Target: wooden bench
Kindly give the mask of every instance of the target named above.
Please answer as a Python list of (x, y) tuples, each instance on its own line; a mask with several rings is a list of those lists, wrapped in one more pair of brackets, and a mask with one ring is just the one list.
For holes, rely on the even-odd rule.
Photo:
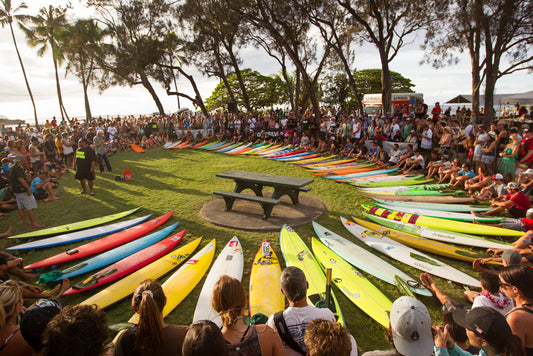
[(218, 195), (223, 197), (225, 201), (225, 211), (231, 211), (234, 201), (238, 199), (243, 200), (259, 203), (262, 207), (264, 211), (262, 218), (267, 220), (270, 216), (274, 206), (280, 203), (280, 199), (275, 199), (267, 198), (260, 196), (246, 194), (234, 192), (224, 191), (216, 191), (212, 194)]

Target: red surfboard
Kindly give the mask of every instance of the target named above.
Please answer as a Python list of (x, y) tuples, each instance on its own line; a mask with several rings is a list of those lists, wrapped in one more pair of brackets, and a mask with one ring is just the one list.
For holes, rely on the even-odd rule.
[(24, 267), (24, 269), (35, 269), (67, 262), (93, 255), (101, 252), (106, 251), (136, 239), (154, 230), (166, 222), (172, 215), (174, 211), (172, 211), (159, 217), (119, 232), (66, 251), (61, 253), (34, 263)]
[(158, 259), (172, 250), (181, 241), (185, 234), (185, 229), (176, 234), (127, 257), (95, 273), (85, 280), (75, 285), (67, 290), (64, 295), (76, 294), (111, 282), (123, 277), (145, 266)]

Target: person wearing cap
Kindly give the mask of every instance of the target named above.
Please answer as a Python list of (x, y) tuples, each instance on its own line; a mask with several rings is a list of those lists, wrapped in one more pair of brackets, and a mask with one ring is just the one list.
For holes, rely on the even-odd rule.
[(434, 346), (430, 316), (426, 307), (423, 303), (416, 299), (408, 296), (402, 296), (394, 301), (391, 308), (390, 315), (390, 327), (387, 331), (391, 336), (393, 349), (389, 350), (375, 351), (366, 352), (362, 356), (390, 356), (394, 355), (417, 356), (428, 356), (433, 355)]
[(515, 306), (511, 311), (507, 313), (505, 317), (513, 332), (520, 338), (523, 347), (527, 355), (533, 355), (533, 269), (522, 264), (505, 267), (499, 275), (502, 291), (514, 300)]
[[(35, 220), (33, 210), (38, 207), (30, 186), (26, 180), (25, 173), (23, 166), (25, 159), (24, 155), (16, 155), (18, 156), (14, 159), (15, 165), (13, 166), (10, 178), (11, 189), (15, 197), (19, 214), (23, 224), (36, 228), (41, 228), (45, 225), (38, 224)], [(27, 214), (28, 219), (25, 218)]]
[[(453, 321), (467, 330), (467, 334), (470, 344), (481, 349), (478, 356), (521, 356), (525, 355), (519, 338), (515, 335), (506, 321), (504, 316), (491, 308), (485, 307), (480, 307), (468, 311), (464, 309), (456, 309), (453, 313)], [(451, 341), (447, 326), (440, 326), (435, 329), (435, 347), (434, 352), (435, 356), (460, 355), (471, 355), (470, 353), (463, 350)]]
[(23, 338), (29, 346), (33, 349), (35, 353), (39, 353), (43, 349), (42, 340), (42, 336), (49, 321), (59, 313), (63, 307), (63, 303), (58, 299), (39, 299), (23, 313), (20, 319), (20, 332)]
[(531, 194), (533, 187), (533, 169), (529, 168), (526, 171), (519, 173), (517, 182), (520, 186), (521, 187), (524, 194), (529, 195)]
[(100, 174), (104, 172), (104, 161), (108, 172), (112, 172), (112, 168), (107, 155), (107, 151), (106, 146), (108, 143), (105, 138), (103, 130), (98, 130), (96, 135), (93, 140), (94, 145), (94, 149), (97, 155), (100, 170)]
[(492, 176), (492, 183), (490, 186), (482, 188), (480, 192), (474, 197), (478, 200), (489, 200), (496, 197), (502, 197), (508, 193), (505, 182), (503, 184), (503, 176), (500, 172)]
[(519, 184), (515, 182), (511, 182), (507, 184), (508, 194), (501, 198), (496, 198), (491, 201), (491, 205), (492, 209), (488, 211), (479, 213), (482, 215), (493, 215), (501, 213), (506, 211), (514, 218), (522, 218), (526, 216), (527, 210), (531, 208), (531, 202), (527, 197), (520, 189)]
[(518, 155), (517, 167), (514, 174), (518, 175), (529, 168), (533, 161), (533, 136), (529, 128), (526, 128), (522, 130), (523, 138), (520, 143), (520, 149)]

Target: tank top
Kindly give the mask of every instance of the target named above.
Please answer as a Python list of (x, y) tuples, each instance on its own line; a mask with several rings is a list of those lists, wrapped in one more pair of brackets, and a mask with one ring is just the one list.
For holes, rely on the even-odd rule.
[[(255, 326), (249, 326), (246, 330), (240, 342), (233, 344), (228, 344), (228, 356), (263, 356), (258, 335), (257, 330)], [(249, 334), (248, 333), (249, 330), (251, 330)]]
[[(506, 319), (511, 313), (513, 313), (517, 311), (524, 311), (528, 313), (533, 315), (533, 310), (532, 310), (528, 308), (519, 307), (521, 308), (516, 308), (512, 310), (505, 315)], [(533, 356), (533, 348), (527, 348), (526, 346), (525, 351), (526, 356)]]

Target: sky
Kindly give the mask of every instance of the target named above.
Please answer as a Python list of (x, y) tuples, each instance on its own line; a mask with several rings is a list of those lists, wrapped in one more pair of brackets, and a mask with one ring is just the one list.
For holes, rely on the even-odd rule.
[[(426, 64), (419, 64), (424, 54), (418, 45), (413, 44), (403, 48), (390, 65), (391, 70), (398, 72), (415, 84), (414, 90), (424, 94), (425, 101), (430, 105), (437, 101), (444, 102), (460, 94), (471, 94), (470, 61), (468, 55), (462, 55), (458, 65), (435, 69)], [(24, 81), (23, 76), (12, 41), (9, 28), (0, 28), (0, 69), (2, 67), (0, 85), (0, 116), (34, 122), (33, 110)], [(42, 57), (38, 57), (36, 48), (32, 48), (27, 44), (23, 33), (16, 28), (15, 34), (36, 103), (39, 123), (54, 116), (60, 116), (56, 93), (54, 72), (52, 58), (48, 52)], [(97, 89), (90, 89), (89, 98), (93, 116), (140, 114), (147, 114), (157, 111), (156, 105), (147, 90), (140, 86), (112, 87), (100, 94)], [(75, 76), (69, 75), (65, 77), (64, 65), (60, 70), (60, 80), (65, 108), (70, 117), (83, 117), (85, 113), (82, 88), (81, 84)], [(280, 68), (267, 54), (254, 48), (246, 48), (239, 53), (243, 61), (243, 68), (248, 67), (267, 75), (279, 72)], [(532, 75), (525, 72), (519, 72), (502, 78), (497, 82), (496, 94), (522, 93), (533, 89), (531, 83)], [(357, 70), (375, 68), (380, 68), (380, 60), (376, 49), (371, 44), (356, 48), (355, 66)], [(205, 101), (220, 80), (203, 76), (194, 68), (187, 68), (188, 73), (193, 75)], [(167, 113), (176, 111), (178, 107), (176, 96), (167, 96), (163, 88), (156, 83), (152, 82)], [(27, 0), (28, 9), (23, 13), (36, 14), (40, 7), (50, 4), (57, 6), (67, 4), (65, 0)], [(88, 17), (92, 11), (84, 7), (81, 1), (73, 0), (74, 12), (71, 16)], [(178, 79), (178, 88), (194, 97), (192, 89), (186, 79)], [(194, 109), (188, 100), (180, 98), (181, 106)], [(20, 1), (13, 0), (13, 7), (19, 6)], [(421, 39), (413, 39), (415, 43), (420, 43)]]

